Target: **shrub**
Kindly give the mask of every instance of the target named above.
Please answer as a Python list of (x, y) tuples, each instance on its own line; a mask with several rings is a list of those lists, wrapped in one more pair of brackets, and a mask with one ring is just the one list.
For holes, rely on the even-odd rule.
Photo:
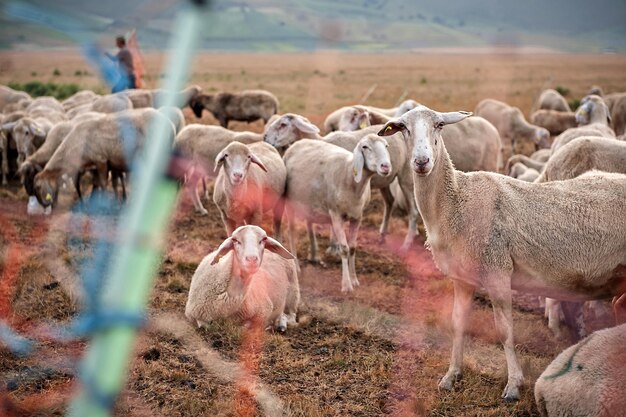
[(570, 91), (570, 89), (560, 86), (558, 86), (554, 89), (558, 92), (563, 96), (565, 97), (565, 96), (569, 95)]
[(46, 96), (53, 96), (59, 100), (63, 100), (81, 90), (77, 84), (59, 84), (51, 82), (45, 83), (38, 81), (31, 81), (23, 84), (14, 82), (10, 82), (8, 86), (16, 90), (24, 91), (33, 97)]
[(53, 75), (56, 76), (60, 76), (61, 74), (60, 70), (57, 68), (56, 67), (53, 71)]
[(570, 109), (575, 110), (580, 106), (580, 100), (578, 99), (570, 99), (568, 103), (570, 107)]

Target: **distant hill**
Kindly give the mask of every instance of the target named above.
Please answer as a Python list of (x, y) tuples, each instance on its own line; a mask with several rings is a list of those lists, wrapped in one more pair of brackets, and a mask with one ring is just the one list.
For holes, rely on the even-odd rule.
[[(203, 22), (201, 47), (206, 49), (229, 50), (283, 51), (331, 48), (360, 51), (378, 51), (436, 47), (537, 46), (571, 52), (626, 52), (626, 1), (618, 0), (479, 0), (214, 0)], [(25, 3), (49, 10), (54, 3), (56, 19), (42, 17), (52, 28), (17, 20), (3, 11), (0, 15), (0, 48), (40, 48), (70, 46), (78, 39), (110, 37), (115, 34), (137, 27), (140, 44), (145, 48), (160, 48), (167, 44), (174, 16), (183, 2), (175, 0), (32, 0)], [(82, 25), (80, 37), (64, 26), (64, 21), (78, 20)], [(2, 5), (7, 6), (11, 1), (1, 0)]]

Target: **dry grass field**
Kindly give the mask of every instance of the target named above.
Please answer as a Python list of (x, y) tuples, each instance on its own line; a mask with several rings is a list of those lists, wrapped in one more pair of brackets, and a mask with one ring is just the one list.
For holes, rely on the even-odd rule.
[[(175, 320), (183, 314), (191, 277), (201, 259), (227, 237), (213, 202), (202, 200), (210, 215), (195, 215), (189, 196), (181, 191), (166, 241), (166, 248), (150, 299), (150, 323), (141, 333), (128, 374), (128, 382), (116, 409), (116, 416), (229, 416), (278, 415), (280, 407), (286, 416), (537, 416), (533, 393), (533, 382), (558, 353), (570, 344), (568, 338), (557, 339), (549, 332), (536, 298), (517, 293), (514, 316), (517, 351), (527, 379), (519, 403), (505, 403), (499, 397), (507, 381), (504, 353), (498, 341), (488, 298), (477, 294), (466, 345), (465, 374), (453, 392), (437, 392), (437, 381), (447, 370), (451, 339), (452, 285), (435, 267), (421, 235), (407, 256), (397, 251), (407, 227), (404, 217), (393, 217), (387, 244), (376, 243), (383, 202), (375, 191), (360, 230), (356, 264), (361, 286), (350, 296), (340, 293), (340, 260), (324, 254), (325, 267), (302, 263), (300, 324), (283, 335), (240, 327), (226, 320), (213, 323), (209, 329), (196, 330)], [(200, 54), (194, 62), (191, 81), (208, 91), (262, 88), (274, 92), (281, 101), (281, 111), (303, 114), (320, 126), (326, 114), (341, 106), (359, 101), (373, 85), (377, 86), (366, 103), (389, 108), (404, 94), (438, 110), (472, 110), (478, 101), (489, 96), (517, 105), (526, 113), (542, 88), (559, 86), (571, 90), (568, 99), (580, 99), (593, 83), (609, 91), (626, 91), (626, 57), (621, 55), (417, 54), (360, 55), (325, 52), (293, 55), (237, 54)], [(87, 230), (69, 231), (63, 227), (68, 213), (62, 206), (49, 219), (26, 216), (26, 195), (16, 179), (7, 187), (0, 188), (0, 246), (3, 259), (0, 287), (0, 316), (27, 335), (35, 333), (41, 324), (67, 322), (78, 310), (64, 291), (65, 272), (77, 270), (79, 261), (88, 257), (94, 244)], [(62, 416), (76, 385), (74, 363), (84, 349), (85, 341), (64, 344), (44, 340), (32, 356), (17, 357), (0, 347), (0, 416)], [(36, 80), (78, 84), (83, 88), (103, 89), (80, 55), (70, 52), (4, 53), (0, 53), (0, 84)], [(149, 53), (146, 57), (148, 87), (157, 86), (162, 57)], [(299, 258), (307, 258), (306, 232), (299, 231)], [(230, 128), (260, 131), (263, 125), (233, 123)], [(321, 249), (328, 244), (328, 228), (319, 228)], [(590, 330), (610, 324), (604, 319), (588, 322)], [(206, 112), (201, 123), (217, 123)], [(189, 109), (185, 110), (188, 122), (197, 122)], [(66, 192), (65, 205), (72, 201), (72, 195)]]

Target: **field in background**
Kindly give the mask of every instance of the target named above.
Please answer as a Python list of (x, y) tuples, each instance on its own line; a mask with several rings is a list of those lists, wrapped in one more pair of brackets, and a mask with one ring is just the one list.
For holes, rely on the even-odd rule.
[[(151, 328), (142, 333), (129, 374), (129, 381), (116, 415), (177, 416), (244, 416), (258, 408), (240, 382), (227, 378), (232, 362), (243, 361), (248, 369), (257, 370), (270, 398), (282, 399), (292, 416), (537, 416), (532, 389), (535, 378), (568, 342), (550, 335), (535, 298), (517, 295), (514, 315), (517, 350), (528, 381), (519, 403), (507, 404), (498, 398), (507, 381), (503, 350), (497, 341), (489, 301), (483, 296), (477, 295), (466, 348), (465, 375), (453, 393), (438, 393), (437, 383), (448, 367), (452, 286), (436, 269), (421, 236), (408, 256), (399, 256), (397, 249), (407, 228), (404, 218), (394, 217), (387, 245), (376, 244), (377, 231), (382, 214), (382, 201), (375, 191), (360, 232), (356, 263), (361, 285), (352, 295), (340, 294), (340, 261), (325, 254), (326, 268), (303, 263), (301, 325), (283, 335), (245, 331), (227, 322), (217, 322), (209, 329), (192, 332), (210, 352), (197, 353), (188, 339)], [(480, 99), (492, 96), (518, 106), (527, 114), (533, 100), (542, 88), (559, 86), (571, 90), (568, 99), (580, 99), (592, 84), (600, 85), (606, 92), (626, 91), (626, 57), (617, 55), (586, 56), (564, 55), (448, 55), (410, 54), (370, 55), (321, 53), (284, 55), (202, 54), (196, 59), (191, 80), (209, 91), (261, 88), (274, 92), (281, 101), (281, 111), (303, 114), (320, 126), (326, 114), (339, 106), (359, 101), (372, 85), (378, 85), (366, 103), (390, 108), (404, 94), (438, 110), (472, 110)], [(11, 297), (13, 324), (22, 330), (47, 320), (66, 321), (76, 310), (49, 269), (51, 244), (44, 245), (57, 227), (50, 224), (51, 219), (32, 219), (25, 216), (26, 195), (15, 181), (9, 187), (0, 189), (0, 207), (3, 223), (15, 227), (14, 233), (4, 226), (3, 245), (16, 239), (23, 243), (22, 263)], [(0, 415), (62, 415), (63, 402), (72, 388), (71, 358), (81, 351), (83, 343), (64, 344), (44, 343), (35, 356), (19, 359), (0, 349)], [(213, 202), (202, 200), (210, 215), (197, 217), (186, 193), (181, 194), (167, 240), (167, 247), (151, 298), (151, 315), (183, 312), (191, 277), (199, 261), (227, 237)], [(103, 89), (91, 70), (75, 52), (0, 53), (0, 84), (35, 80), (79, 84), (82, 88)], [(85, 250), (57, 245), (55, 254), (68, 268), (73, 269)], [(158, 84), (161, 57), (155, 55), (146, 56), (150, 88)], [(213, 351), (228, 362), (220, 373), (204, 363)], [(298, 251), (300, 259), (306, 258), (307, 242), (301, 229)], [(237, 129), (262, 130), (261, 123), (231, 125)], [(328, 228), (319, 228), (322, 252), (328, 242)], [(189, 122), (197, 121), (189, 110), (184, 110)], [(202, 123), (216, 123), (205, 113)]]

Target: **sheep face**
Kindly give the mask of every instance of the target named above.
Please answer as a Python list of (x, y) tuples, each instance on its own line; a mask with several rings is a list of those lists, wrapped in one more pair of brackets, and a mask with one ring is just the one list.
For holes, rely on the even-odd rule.
[(601, 121), (610, 126), (611, 122), (610, 112), (602, 97), (595, 95), (588, 95), (583, 98), (580, 105), (575, 114), (576, 121), (579, 126), (587, 125), (596, 121)]
[(35, 144), (35, 140), (46, 136), (46, 133), (42, 127), (34, 121), (28, 118), (25, 118), (18, 121), (14, 127), (12, 132), (18, 151), (18, 153), (24, 156), (30, 156), (36, 149)]
[(319, 128), (311, 123), (307, 118), (294, 114), (288, 113), (276, 119), (265, 128), (264, 141), (278, 149), (286, 147), (307, 135), (315, 135), (319, 134)]
[(25, 161), (27, 162), (23, 163), (17, 172), (17, 175), (21, 176), (23, 184), (28, 195), (31, 196), (36, 195), (34, 184), (34, 179), (36, 174), (42, 171), (41, 166)]
[(542, 127), (538, 127), (535, 132), (534, 142), (541, 148), (550, 148), (550, 144), (549, 140), (550, 138), (550, 134), (548, 130)]
[(424, 106), (420, 106), (406, 113), (402, 116), (388, 122), (378, 134), (381, 136), (389, 136), (401, 131), (406, 141), (411, 144), (412, 151), (410, 158), (411, 167), (418, 176), (426, 176), (431, 173), (444, 147), (441, 133), (442, 129), (445, 125), (458, 122), (470, 116), (472, 112), (450, 112), (442, 113), (434, 111)]
[(47, 207), (52, 205), (57, 199), (58, 187), (58, 175), (53, 172), (41, 172), (34, 177), (34, 193), (40, 205)]
[(258, 271), (262, 263), (264, 250), (269, 250), (281, 256), (286, 259), (296, 259), (293, 255), (282, 246), (279, 242), (272, 238), (267, 236), (266, 232), (258, 226), (250, 225), (238, 227), (220, 246), (211, 264), (215, 264), (230, 251), (234, 251), (234, 256), (238, 265), (244, 273), (251, 275)]
[(233, 142), (221, 151), (217, 156), (215, 160), (215, 170), (218, 171), (222, 166), (230, 185), (237, 186), (244, 182), (248, 172), (251, 163), (256, 164), (267, 173), (267, 169), (259, 158), (254, 154), (250, 150), (247, 146), (238, 142)]
[(360, 140), (354, 150), (354, 173), (356, 182), (360, 182), (362, 177), (362, 172), (364, 167), (373, 172), (375, 172), (379, 175), (384, 177), (390, 174), (392, 167), (388, 150), (388, 142), (374, 134), (371, 134)]
[(343, 113), (339, 122), (338, 129), (340, 131), (353, 131), (362, 129), (367, 127), (371, 125), (369, 112), (366, 109), (357, 107), (350, 107)]

